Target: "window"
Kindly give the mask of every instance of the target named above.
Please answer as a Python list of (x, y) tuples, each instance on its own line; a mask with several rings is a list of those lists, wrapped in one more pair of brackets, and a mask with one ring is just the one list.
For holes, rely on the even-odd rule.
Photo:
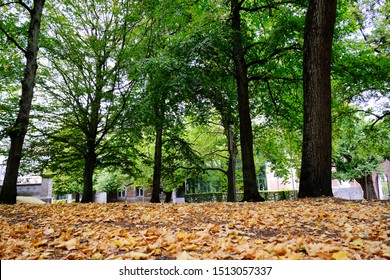
[(135, 196), (138, 197), (142, 197), (144, 196), (144, 192), (143, 187), (136, 187), (135, 192)]
[(118, 198), (124, 198), (126, 195), (126, 191), (124, 190), (122, 191), (118, 191)]

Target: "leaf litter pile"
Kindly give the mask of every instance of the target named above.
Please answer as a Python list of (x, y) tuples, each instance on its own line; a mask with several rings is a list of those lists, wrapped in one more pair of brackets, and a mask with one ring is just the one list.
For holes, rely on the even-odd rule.
[(390, 259), (390, 203), (382, 201), (349, 201), (332, 198), (320, 198), (278, 202), (248, 203), (155, 204), (125, 203), (93, 204), (37, 205), (26, 204), (0, 205), (1, 232), (0, 239), (0, 259), (9, 259), (136, 259), (294, 259)]

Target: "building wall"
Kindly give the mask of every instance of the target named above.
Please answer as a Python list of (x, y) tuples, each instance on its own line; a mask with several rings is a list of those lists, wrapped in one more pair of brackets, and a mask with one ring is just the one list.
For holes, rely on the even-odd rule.
[[(17, 191), (18, 196), (28, 196), (35, 197), (44, 201), (48, 203), (51, 203), (52, 199), (52, 179), (50, 178), (42, 178), (39, 180), (29, 180), (25, 179), (27, 178), (26, 176), (24, 179), (18, 180)], [(0, 188), (1, 190), (1, 185)]]
[(276, 176), (275, 172), (271, 170), (270, 166), (267, 165), (266, 169), (266, 173), (267, 183), (268, 190), (274, 191), (281, 190), (297, 190), (299, 189), (299, 185), (298, 178), (294, 169), (291, 169), (291, 174), (288, 179), (285, 180)]

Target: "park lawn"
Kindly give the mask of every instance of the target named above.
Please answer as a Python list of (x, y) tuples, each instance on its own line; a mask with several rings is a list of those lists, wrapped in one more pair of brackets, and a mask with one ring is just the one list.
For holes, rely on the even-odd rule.
[(330, 259), (390, 259), (390, 203), (386, 201), (350, 201), (333, 198), (321, 198), (290, 201), (253, 203), (150, 204), (130, 203), (43, 205), (22, 204), (12, 205), (0, 205), (0, 259), (6, 259), (149, 259), (229, 259)]

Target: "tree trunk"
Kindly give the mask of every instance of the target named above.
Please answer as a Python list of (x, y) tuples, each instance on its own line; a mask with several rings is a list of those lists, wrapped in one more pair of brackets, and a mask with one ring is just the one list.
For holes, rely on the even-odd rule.
[[(153, 179), (152, 192), (152, 196), (150, 202), (153, 203), (160, 203), (160, 197), (161, 188), (160, 190), (161, 181), (162, 159), (162, 136), (163, 132), (162, 125), (158, 124), (156, 126), (156, 138), (155, 145), (154, 166)], [(158, 119), (157, 122), (159, 122)]]
[(332, 127), (331, 118), (331, 66), (332, 42), (336, 12), (336, 0), (310, 0), (307, 13), (304, 33), (303, 68), (304, 113), (303, 144), (299, 194), (299, 198), (308, 197), (333, 196), (331, 185), (331, 155), (332, 151), (331, 134)]
[(83, 194), (81, 202), (84, 203), (88, 203), (93, 202), (93, 179), (94, 171), (97, 165), (97, 158), (96, 149), (99, 142), (97, 140), (100, 117), (99, 118), (100, 113), (103, 94), (103, 90), (105, 82), (104, 75), (103, 76), (104, 61), (98, 56), (95, 58), (96, 62), (96, 77), (95, 84), (96, 82), (95, 95), (92, 99), (90, 105), (90, 110), (89, 120), (85, 129), (86, 144), (87, 146), (85, 156), (84, 177), (83, 175), (84, 183)]
[(163, 192), (165, 193), (165, 198), (164, 203), (171, 203), (172, 201), (172, 191)]
[(244, 192), (243, 200), (246, 201), (265, 201), (258, 192), (255, 167), (253, 153), (253, 134), (250, 114), (249, 97), (249, 89), (247, 71), (247, 66), (244, 55), (243, 43), (241, 35), (241, 21), (240, 10), (243, 1), (235, 0), (231, 0), (232, 29), (233, 33), (233, 55), (235, 66), (235, 72), (237, 85), (238, 103), (240, 126), (240, 139), (242, 160), (243, 164), (242, 169), (243, 174)]
[(75, 202), (78, 203), (80, 202), (80, 193), (76, 192), (75, 195)]
[(361, 186), (363, 190), (363, 193), (364, 199), (370, 200), (374, 199), (378, 199), (378, 197), (375, 191), (374, 186), (373, 179), (371, 174), (366, 174), (368, 175), (357, 179), (356, 180)]
[(93, 202), (93, 178), (94, 170), (96, 166), (96, 161), (97, 159), (94, 144), (90, 143), (89, 142), (87, 151), (85, 157), (84, 176), (84, 186), (82, 198), (81, 202), (84, 203), (88, 203)]
[(0, 202), (8, 204), (16, 204), (17, 188), (17, 181), (21, 158), (24, 139), (28, 129), (31, 107), (34, 90), (37, 68), (38, 68), (37, 61), (39, 36), (41, 19), (45, 0), (34, 0), (34, 5), (30, 13), (31, 17), (28, 33), (28, 41), (27, 48), (25, 53), (26, 61), (24, 72), (24, 77), (22, 81), (22, 93), (19, 104), (20, 104), (17, 118), (11, 129), (9, 134), (11, 141), (3, 185), (0, 195)]
[(236, 185), (236, 167), (238, 150), (236, 140), (235, 142), (233, 131), (233, 125), (229, 124), (228, 124), (225, 129), (227, 130), (226, 133), (228, 141), (229, 158), (227, 175), (228, 179), (227, 200), (229, 202), (236, 202), (237, 200)]

